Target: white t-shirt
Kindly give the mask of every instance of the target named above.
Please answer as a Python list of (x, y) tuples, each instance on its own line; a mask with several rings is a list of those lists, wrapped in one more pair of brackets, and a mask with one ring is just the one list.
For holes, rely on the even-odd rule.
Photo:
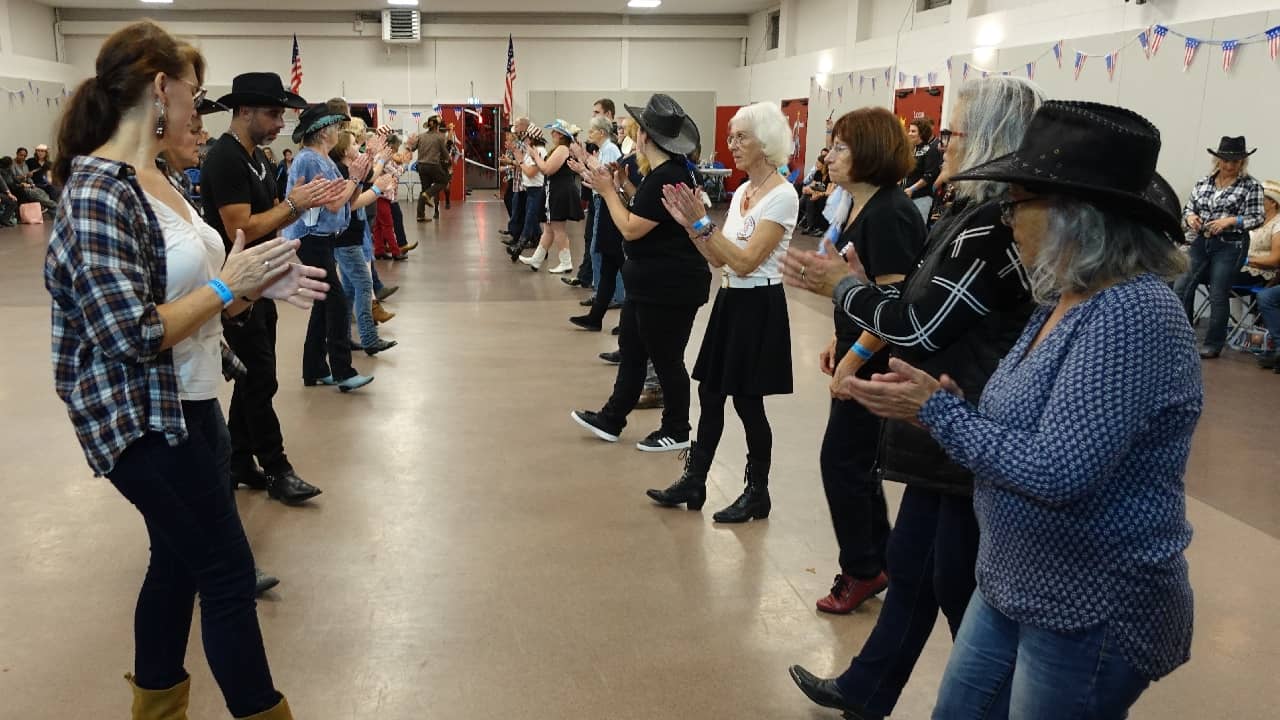
[[(189, 222), (159, 199), (147, 194), (148, 201), (159, 223), (165, 240), (166, 256), (166, 302), (172, 302), (197, 290), (216, 277), (225, 260), (226, 254), (220, 235), (203, 221), (195, 209), (188, 205)], [(196, 332), (173, 347), (174, 366), (178, 373), (180, 399), (191, 401), (216, 399), (219, 384), (222, 379), (221, 362), (222, 323), (216, 314), (200, 327)]]
[[(532, 187), (542, 187), (545, 182), (545, 176), (540, 172), (531, 177), (521, 172), (523, 187), (527, 188)], [(534, 161), (528, 154), (529, 151), (536, 150), (544, 161), (548, 154), (544, 146), (527, 146), (526, 150), (526, 154), (522, 164), (526, 166), (534, 166)]]
[[(598, 155), (598, 162), (603, 165), (619, 162), (623, 155), (617, 145), (610, 141), (606, 141), (604, 145), (600, 147)], [(600, 195), (597, 191), (593, 190), (593, 194)]]
[[(734, 193), (722, 232), (724, 236), (740, 248), (745, 248), (761, 222), (767, 219), (783, 227), (783, 237), (768, 258), (747, 277), (766, 278), (780, 280), (782, 276), (780, 261), (787, 250), (798, 218), (799, 198), (791, 184), (783, 182), (757, 199), (744, 217), (741, 210), (743, 200), (750, 193), (750, 182), (739, 187)], [(722, 271), (729, 276), (738, 275), (726, 265)]]
[[(1271, 221), (1255, 229), (1250, 232), (1250, 244), (1248, 255), (1250, 260), (1268, 257), (1271, 253), (1273, 243), (1280, 242), (1280, 215)], [(1244, 272), (1267, 281), (1275, 277), (1275, 271), (1246, 266)]]

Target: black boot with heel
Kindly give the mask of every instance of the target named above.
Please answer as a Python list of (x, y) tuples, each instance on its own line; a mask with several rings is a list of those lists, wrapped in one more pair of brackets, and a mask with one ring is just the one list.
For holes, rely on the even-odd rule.
[(767, 519), (771, 510), (771, 501), (768, 491), (768, 476), (770, 464), (767, 462), (753, 461), (749, 456), (745, 472), (745, 490), (729, 507), (714, 514), (713, 521), (719, 523), (743, 523), (753, 519)]
[(650, 489), (645, 492), (647, 496), (662, 506), (671, 507), (686, 504), (689, 510), (700, 510), (705, 503), (706, 495), (706, 480), (713, 457), (693, 443), (689, 449), (682, 454), (685, 464), (681, 477), (673, 484), (664, 490)]

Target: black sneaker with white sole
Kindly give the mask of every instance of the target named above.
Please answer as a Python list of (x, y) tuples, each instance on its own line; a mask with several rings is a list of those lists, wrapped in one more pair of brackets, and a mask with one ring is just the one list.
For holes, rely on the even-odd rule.
[(575, 422), (601, 439), (610, 442), (617, 442), (622, 430), (622, 426), (616, 426), (608, 422), (598, 413), (590, 411), (572, 411), (571, 417)]
[(636, 445), (638, 450), (646, 452), (664, 452), (682, 450), (690, 447), (690, 440), (688, 432), (678, 435), (659, 429), (651, 433)]

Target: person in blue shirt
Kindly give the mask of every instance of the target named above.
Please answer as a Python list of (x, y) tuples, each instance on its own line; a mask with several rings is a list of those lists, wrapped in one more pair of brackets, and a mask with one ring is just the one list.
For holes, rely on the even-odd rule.
[(1018, 151), (956, 175), (952, 180), (1010, 183), (1001, 221), (1011, 228), (1039, 308), (991, 378), (975, 408), (946, 375), (936, 379), (896, 358), (888, 375), (842, 381), (857, 400), (882, 416), (924, 426), (953, 459), (975, 474), (974, 507), (980, 531), (975, 590), (959, 631), (932, 716), (937, 720), (995, 718), (1120, 720), (1148, 686), (1190, 659), (1193, 601), (1184, 551), (1192, 536), (1186, 517), (1184, 478), (1193, 432), (1203, 409), (1203, 390), (1195, 335), (1168, 281), (1187, 267), (1174, 241), (1181, 236), (1180, 207), (1174, 190), (1155, 172), (1161, 142), (1158, 130), (1146, 119), (1126, 109), (1092, 103), (1050, 101), (1037, 112)]

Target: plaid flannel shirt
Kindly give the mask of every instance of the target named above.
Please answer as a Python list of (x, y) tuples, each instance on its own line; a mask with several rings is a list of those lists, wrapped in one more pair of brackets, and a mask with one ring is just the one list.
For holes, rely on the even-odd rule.
[(170, 350), (161, 350), (165, 329), (156, 306), (165, 298), (165, 242), (131, 165), (82, 155), (75, 158), (55, 216), (44, 268), (45, 284), (52, 297), (52, 354), (56, 394), (63, 400), (89, 464), (97, 476), (110, 472), (125, 448), (150, 431), (163, 432), (172, 446), (186, 441), (187, 433), (180, 404), (178, 378)]
[(1216, 172), (1196, 183), (1184, 209), (1184, 217), (1193, 213), (1197, 215), (1205, 224), (1224, 217), (1241, 217), (1242, 223), (1237, 229), (1246, 232), (1262, 225), (1264, 221), (1263, 190), (1261, 183), (1247, 175), (1240, 175), (1232, 185), (1219, 191), (1215, 184)]

